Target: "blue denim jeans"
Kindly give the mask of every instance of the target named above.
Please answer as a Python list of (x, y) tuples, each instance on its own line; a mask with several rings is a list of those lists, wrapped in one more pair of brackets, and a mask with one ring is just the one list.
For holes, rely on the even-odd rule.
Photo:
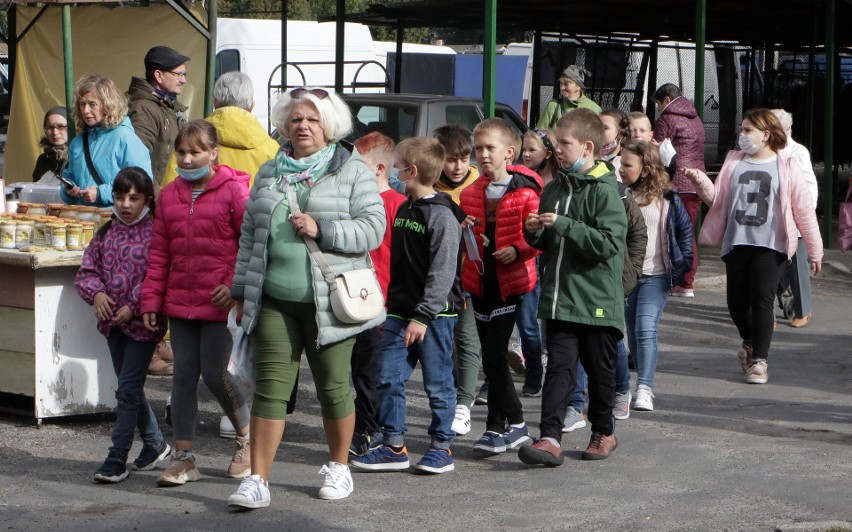
[(625, 320), (627, 328), (630, 354), (635, 360), (637, 369), (637, 384), (652, 387), (658, 359), (657, 330), (658, 321), (665, 306), (668, 298), (670, 287), (668, 274), (650, 276), (642, 276), (638, 281), (636, 289), (628, 298), (625, 307)]
[[(618, 341), (617, 346), (616, 375), (616, 393), (623, 394), (629, 390), (629, 377), (628, 358), (625, 342), (623, 339)], [(578, 359), (577, 378), (575, 387), (568, 405), (578, 412), (582, 412), (586, 403), (586, 399), (587, 375), (580, 361)]]
[(455, 413), (456, 397), (452, 360), (453, 348), (453, 331), (457, 317), (438, 318), (428, 325), (423, 343), (415, 343), (406, 348), (404, 344), (404, 335), (409, 322), (396, 317), (388, 317), (384, 327), (378, 373), (379, 419), (385, 445), (403, 446), (406, 431), (406, 402), (405, 387), (416, 365), (420, 362), (424, 385), (432, 414), (428, 432), (431, 438), (431, 448), (449, 449), (455, 434), (451, 428)]
[(164, 440), (157, 423), (156, 418), (145, 397), (144, 390), (148, 367), (151, 361), (157, 342), (140, 342), (132, 339), (117, 328), (113, 328), (107, 341), (115, 373), (118, 379), (117, 388), (115, 393), (117, 401), (117, 419), (111, 436), (112, 444), (109, 450), (109, 456), (126, 462), (134, 437), (137, 427), (145, 447), (159, 448)]
[(516, 317), (516, 323), (518, 330), (522, 349), (525, 359), (526, 370), (525, 383), (531, 385), (540, 386), (542, 382), (543, 368), (541, 360), (542, 350), (542, 341), (537, 316), (538, 306), (540, 295), (540, 281), (537, 276), (535, 288), (529, 293), (522, 296), (521, 301)]

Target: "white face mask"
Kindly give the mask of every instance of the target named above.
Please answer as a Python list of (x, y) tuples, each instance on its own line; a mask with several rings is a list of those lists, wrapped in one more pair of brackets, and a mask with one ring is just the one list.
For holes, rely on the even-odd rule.
[(762, 138), (756, 141), (754, 137), (746, 135), (741, 134), (738, 139), (738, 144), (741, 150), (750, 155), (752, 155), (759, 151), (763, 144)]
[(116, 220), (124, 225), (129, 226), (135, 226), (140, 222), (147, 216), (151, 209), (148, 206), (144, 207), (137, 219), (130, 223), (127, 223), (122, 220), (120, 213), (117, 207), (114, 204), (113, 209), (113, 213)]

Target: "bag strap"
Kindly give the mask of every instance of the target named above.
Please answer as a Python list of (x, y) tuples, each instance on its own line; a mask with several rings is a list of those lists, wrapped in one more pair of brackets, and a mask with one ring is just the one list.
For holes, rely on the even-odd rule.
[(851, 183), (848, 187), (847, 192), (844, 203), (848, 203), (852, 202), (852, 185)]
[(89, 130), (83, 131), (83, 145), (85, 158), (88, 169), (94, 180), (98, 186), (104, 185), (104, 182), (95, 168), (92, 159), (90, 150), (89, 139)]

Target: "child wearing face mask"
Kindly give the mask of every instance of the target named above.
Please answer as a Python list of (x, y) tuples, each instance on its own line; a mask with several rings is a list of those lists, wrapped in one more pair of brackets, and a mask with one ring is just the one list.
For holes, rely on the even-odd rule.
[(626, 113), (616, 108), (609, 108), (600, 113), (600, 117), (604, 127), (604, 143), (600, 150), (600, 159), (612, 165), (616, 176), (619, 176), (621, 146), (624, 136), (624, 132), (628, 130), (628, 118)]
[(227, 327), (228, 312), (233, 304), (230, 294), (248, 190), (249, 175), (217, 163), (218, 145), (215, 127), (201, 119), (187, 123), (175, 139), (179, 178), (168, 185), (160, 192), (158, 214), (154, 226), (147, 275), (142, 286), (141, 309), (145, 326), (153, 332), (163, 325), (161, 314), (168, 318), (174, 357), (172, 393), (172, 424), (176, 441), (171, 463), (158, 480), (159, 486), (175, 486), (200, 479), (192, 444), (197, 412), (197, 388), (200, 375), (236, 429), (236, 451), (226, 473), (233, 478), (244, 478), (250, 474), (249, 436), (249, 416), (247, 401), (228, 380), (227, 368), (233, 339)]
[(776, 289), (782, 271), (797, 249), (797, 228), (805, 241), (811, 270), (819, 274), (823, 253), (823, 246), (811, 197), (797, 161), (782, 152), (787, 142), (786, 134), (776, 116), (768, 109), (753, 109), (744, 113), (739, 141), (741, 151), (729, 153), (714, 184), (698, 169), (687, 169), (685, 175), (694, 183), (697, 193), (710, 208), (699, 237), (700, 244), (721, 248), (721, 256), (726, 265), (728, 309), (743, 343), (736, 353), (748, 384), (764, 384), (768, 382), (768, 354), (774, 327), (774, 305)]

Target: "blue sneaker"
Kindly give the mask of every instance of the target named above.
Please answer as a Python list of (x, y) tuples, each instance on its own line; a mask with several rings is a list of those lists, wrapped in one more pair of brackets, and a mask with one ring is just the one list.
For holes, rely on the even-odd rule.
[(503, 434), (503, 438), (506, 444), (506, 449), (514, 449), (531, 440), (526, 423), (524, 423), (522, 427), (515, 427), (509, 426), (507, 431)]
[(371, 471), (399, 471), (409, 468), (409, 456), (405, 446), (399, 454), (386, 445), (383, 445), (362, 456), (350, 459), (350, 465), (356, 468)]
[(475, 450), (496, 454), (505, 452), (507, 450), (506, 441), (502, 435), (491, 431), (486, 431), (483, 435), (474, 445)]
[(436, 449), (432, 448), (428, 452), (424, 454), (420, 461), (416, 464), (415, 469), (425, 472), (436, 474), (448, 472), (454, 470), (454, 463), (451, 451), (449, 450)]
[(108, 457), (100, 468), (96, 472), (94, 475), (95, 482), (102, 483), (116, 483), (120, 482), (128, 477), (128, 473), (125, 462), (120, 459), (112, 457)]
[(349, 456), (361, 456), (370, 451), (370, 447), (371, 439), (369, 435), (355, 432), (353, 435), (349, 450)]
[(369, 445), (369, 450), (372, 450), (382, 446), (383, 444), (383, 433), (380, 431), (376, 431), (371, 435)]

